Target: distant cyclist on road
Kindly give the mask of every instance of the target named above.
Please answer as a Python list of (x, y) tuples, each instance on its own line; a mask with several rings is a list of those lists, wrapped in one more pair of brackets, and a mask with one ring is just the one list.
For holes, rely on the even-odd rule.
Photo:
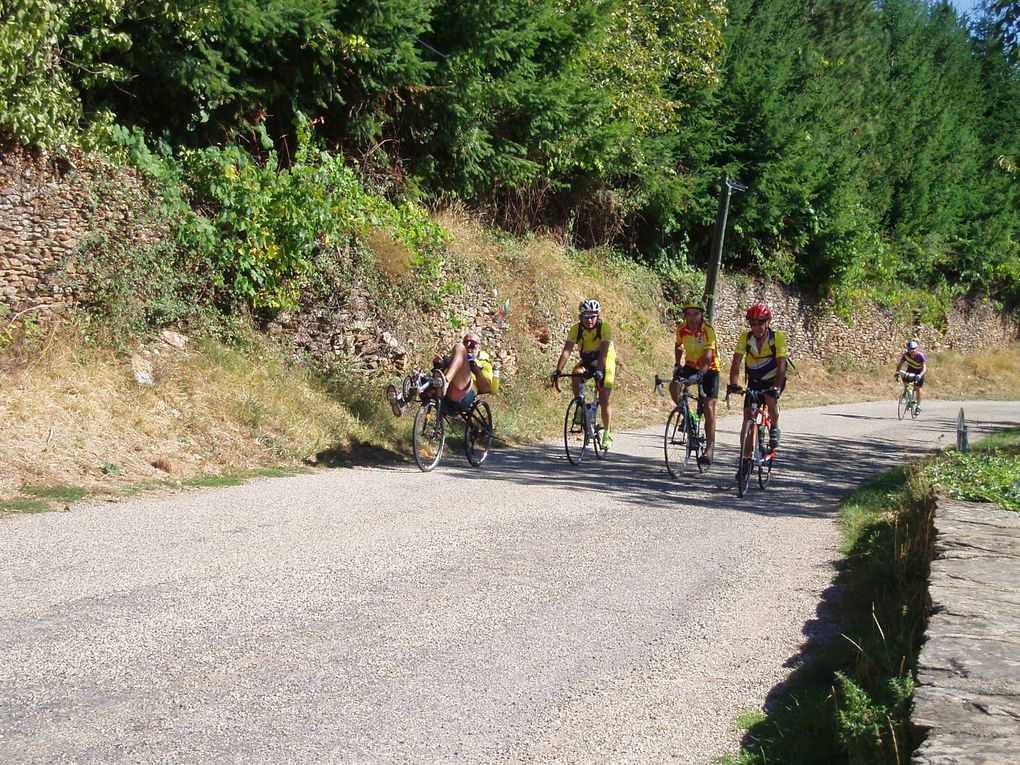
[(719, 386), (719, 368), (716, 333), (710, 323), (704, 321), (705, 309), (701, 302), (691, 302), (683, 306), (684, 320), (676, 325), (675, 366), (673, 372), (673, 381), (670, 385), (670, 393), (674, 403), (679, 403), (680, 393), (679, 379), (701, 373), (700, 390), (704, 403), (706, 450), (698, 461), (705, 465), (711, 464), (714, 453), (716, 410)]
[(920, 414), (921, 409), (920, 404), (922, 396), (922, 389), (927, 370), (926, 357), (919, 349), (919, 342), (915, 339), (910, 339), (893, 375), (897, 377), (905, 365), (907, 372), (914, 375), (914, 398), (915, 402), (914, 415)]
[[(780, 437), (778, 399), (785, 386), (788, 354), (785, 333), (771, 328), (772, 311), (767, 304), (760, 303), (750, 306), (745, 315), (750, 328), (743, 331), (738, 340), (731, 364), (727, 392), (733, 392), (739, 389), (738, 378), (742, 359), (746, 359), (747, 389), (755, 391), (766, 391), (765, 400), (772, 426), (769, 435), (768, 449), (773, 452), (778, 448)], [(750, 399), (745, 396), (743, 429), (747, 427), (751, 416)]]
[[(611, 425), (612, 413), (610, 398), (615, 376), (615, 349), (610, 326), (600, 318), (600, 302), (594, 299), (585, 299), (579, 304), (579, 321), (568, 331), (567, 338), (553, 374), (554, 381), (568, 363), (575, 345), (579, 346), (581, 361), (574, 369), (574, 373), (594, 372), (597, 381), (602, 381), (599, 399), (603, 427), (602, 448), (608, 450), (612, 442)], [(580, 378), (571, 378), (571, 384), (575, 397), (580, 389)]]

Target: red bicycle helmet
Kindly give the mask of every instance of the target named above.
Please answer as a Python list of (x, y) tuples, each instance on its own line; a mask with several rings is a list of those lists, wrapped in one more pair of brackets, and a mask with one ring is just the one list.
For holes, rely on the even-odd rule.
[(760, 303), (750, 306), (746, 313), (746, 319), (765, 319), (767, 320), (772, 318), (772, 313), (770, 307), (764, 303)]

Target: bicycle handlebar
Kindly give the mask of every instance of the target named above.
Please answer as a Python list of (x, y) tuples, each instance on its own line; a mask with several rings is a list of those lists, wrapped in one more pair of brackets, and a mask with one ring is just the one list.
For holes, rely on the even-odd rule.
[(659, 390), (662, 385), (669, 384), (676, 382), (684, 386), (688, 386), (700, 383), (703, 378), (702, 374), (699, 372), (687, 377), (659, 377), (656, 373), (654, 380), (653, 390)]
[(727, 393), (724, 399), (728, 409), (730, 406), (729, 401), (731, 393), (742, 394), (749, 395), (755, 401), (761, 403), (767, 395), (778, 399), (779, 391), (775, 386), (762, 390), (753, 390), (737, 385), (735, 386), (727, 386)]
[[(583, 380), (590, 379), (600, 374), (605, 375), (603, 370), (586, 370), (584, 372), (578, 373), (574, 372), (568, 373), (558, 371), (551, 373), (550, 378), (552, 379), (554, 388), (559, 392), (560, 388), (558, 382), (560, 378), (577, 378)], [(596, 388), (601, 388), (601, 382), (596, 379)]]

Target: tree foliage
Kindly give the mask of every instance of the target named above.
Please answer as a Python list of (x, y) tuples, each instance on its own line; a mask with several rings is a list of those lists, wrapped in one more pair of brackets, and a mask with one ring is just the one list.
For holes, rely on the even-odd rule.
[[(379, 191), (434, 199), (459, 198), (511, 228), (560, 227), (581, 244), (613, 243), (645, 257), (685, 264), (706, 258), (715, 210), (716, 181), (725, 171), (750, 187), (734, 199), (727, 263), (851, 299), (863, 289), (896, 295), (947, 295), (972, 288), (1018, 302), (1020, 117), (1017, 0), (987, 0), (973, 19), (960, 18), (948, 3), (925, 0), (675, 0), (134, 0), (1, 0), (0, 16), (0, 134), (31, 146), (53, 146), (132, 128), (184, 158), (244, 150), (253, 164), (228, 160), (258, 184), (302, 167), (298, 135), (303, 118), (336, 162), (356, 163)], [(272, 207), (251, 212), (258, 221), (281, 212)], [(284, 238), (282, 248), (304, 246)]]

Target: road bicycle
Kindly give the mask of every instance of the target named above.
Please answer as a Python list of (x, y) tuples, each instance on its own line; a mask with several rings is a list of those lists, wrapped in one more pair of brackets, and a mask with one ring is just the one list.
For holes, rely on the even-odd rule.
[(903, 383), (903, 389), (899, 396), (897, 408), (898, 415), (898, 419), (902, 420), (908, 411), (914, 420), (919, 414), (919, 407), (916, 400), (915, 393), (915, 382), (919, 376), (915, 373), (906, 372), (901, 370), (896, 370), (895, 376), (902, 379)]
[(702, 419), (704, 412), (704, 400), (698, 392), (696, 405), (692, 408), (691, 399), (695, 397), (688, 388), (699, 385), (703, 375), (699, 373), (688, 377), (663, 378), (655, 376), (655, 391), (660, 395), (665, 395), (663, 386), (676, 381), (680, 386), (679, 400), (668, 417), (664, 437), (664, 453), (667, 470), (674, 479), (679, 479), (685, 471), (693, 458), (700, 472), (705, 470), (701, 458), (707, 453), (707, 439), (702, 430)]
[(605, 459), (608, 451), (602, 447), (603, 428), (598, 418), (600, 397), (602, 389), (601, 378), (597, 377), (590, 387), (588, 381), (597, 374), (591, 371), (580, 373), (567, 373), (557, 372), (552, 375), (553, 382), (557, 384), (559, 378), (579, 378), (581, 382), (577, 395), (568, 403), (564, 420), (564, 445), (568, 460), (574, 465), (580, 464), (588, 444), (592, 445), (596, 458)]
[(442, 456), (446, 441), (448, 425), (460, 420), (464, 423), (464, 435), (465, 453), (470, 464), (475, 467), (481, 466), (489, 455), (494, 436), (491, 406), (478, 393), (467, 406), (445, 399), (441, 393), (444, 380), (440, 374), (429, 375), (413, 369), (411, 374), (404, 378), (401, 398), (404, 403), (417, 400), (421, 403), (414, 417), (412, 440), (415, 461), (422, 471), (427, 472), (435, 468)]
[(746, 493), (752, 472), (756, 469), (760, 489), (765, 490), (770, 481), (774, 458), (774, 451), (769, 450), (768, 445), (771, 422), (765, 400), (766, 394), (775, 395), (775, 388), (768, 391), (751, 390), (737, 386), (727, 391), (726, 402), (728, 407), (730, 393), (746, 394), (750, 401), (750, 418), (742, 422), (737, 477), (737, 491), (740, 498)]

